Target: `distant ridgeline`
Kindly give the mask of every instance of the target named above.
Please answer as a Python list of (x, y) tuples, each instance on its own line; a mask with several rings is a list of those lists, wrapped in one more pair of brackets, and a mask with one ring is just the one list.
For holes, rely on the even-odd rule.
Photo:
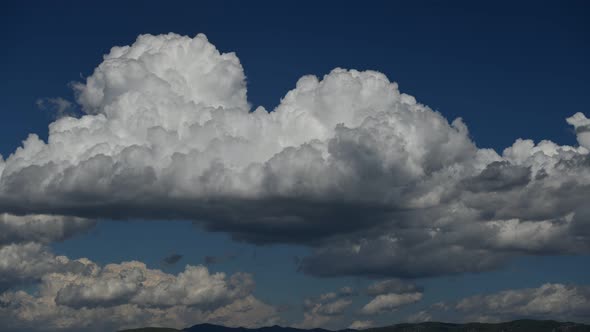
[[(474, 323), (458, 324), (434, 322), (428, 322), (412, 324), (399, 324), (385, 327), (373, 328), (362, 330), (368, 332), (590, 332), (590, 325), (567, 322), (560, 322), (548, 320), (518, 320), (509, 322), (491, 324), (485, 323)], [(118, 332), (170, 332), (174, 331), (195, 332), (332, 332), (324, 329), (311, 329), (309, 330), (278, 326), (264, 327), (256, 329), (241, 328), (233, 328), (209, 324), (201, 324), (181, 330), (166, 328), (151, 328), (153, 327), (125, 330)], [(347, 329), (334, 332), (348, 332), (356, 330)]]

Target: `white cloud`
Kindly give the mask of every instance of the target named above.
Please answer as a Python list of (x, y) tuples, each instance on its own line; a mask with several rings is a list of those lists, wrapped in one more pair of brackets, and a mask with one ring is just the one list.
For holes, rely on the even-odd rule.
[(432, 317), (428, 311), (422, 310), (420, 311), (415, 313), (407, 317), (407, 322), (412, 323), (416, 323), (427, 322), (432, 320)]
[(423, 294), (420, 292), (414, 292), (412, 293), (404, 293), (400, 294), (392, 293), (379, 295), (377, 296), (364, 306), (361, 310), (362, 313), (368, 315), (373, 315), (397, 310), (400, 307), (417, 302), (421, 300)]
[(55, 112), (55, 116), (58, 118), (65, 116), (69, 116), (68, 112), (74, 105), (69, 101), (60, 97), (55, 98), (41, 98), (36, 101), (36, 106), (43, 110), (49, 110)]
[(303, 321), (295, 325), (296, 327), (306, 329), (313, 328), (334, 326), (353, 302), (350, 297), (357, 295), (351, 287), (343, 287), (337, 292), (330, 292), (322, 294), (316, 297), (308, 298), (304, 299), (304, 314)]
[(55, 300), (57, 304), (78, 308), (86, 307), (109, 306), (127, 303), (135, 304), (141, 307), (171, 307), (179, 305), (194, 307), (205, 310), (222, 306), (249, 295), (254, 287), (254, 282), (249, 274), (235, 274), (229, 279), (222, 273), (210, 274), (207, 268), (203, 266), (186, 266), (185, 270), (176, 276), (164, 273), (159, 270), (148, 269), (143, 263), (134, 261), (117, 264), (110, 264), (90, 275), (51, 274), (45, 277), (45, 281), (51, 283), (53, 290), (60, 288), (56, 291)]
[(157, 36), (142, 35), (130, 46), (114, 47), (84, 83), (76, 84), (77, 101), (86, 115), (77, 118), (63, 117), (50, 124), (47, 143), (32, 133), (14, 153), (0, 161), (0, 212), (19, 214), (56, 214), (90, 218), (183, 218), (201, 223), (206, 229), (229, 232), (235, 238), (258, 243), (289, 242), (313, 245), (314, 253), (300, 262), (303, 272), (321, 276), (352, 275), (416, 277), (490, 270), (516, 255), (590, 253), (590, 228), (585, 198), (590, 194), (588, 119), (580, 112), (566, 120), (576, 128), (579, 146), (560, 146), (552, 142), (520, 139), (501, 153), (476, 147), (461, 119), (451, 121), (398, 90), (398, 85), (379, 72), (336, 69), (321, 79), (304, 75), (271, 113), (261, 108), (252, 110), (248, 104), (244, 71), (235, 53), (220, 53), (202, 34), (192, 38), (170, 34)]
[(590, 315), (590, 288), (585, 286), (554, 284), (547, 283), (537, 288), (532, 288), (508, 290), (488, 295), (479, 295), (463, 299), (456, 304), (456, 309), (464, 315), (464, 320), (493, 321), (502, 321), (521, 318), (527, 318), (546, 319), (583, 321), (587, 322)]
[(256, 299), (252, 294), (254, 283), (250, 275), (238, 273), (228, 278), (222, 273), (211, 274), (204, 266), (187, 266), (184, 272), (174, 275), (148, 268), (141, 262), (126, 262), (119, 264), (111, 264), (101, 267), (86, 259), (71, 261), (64, 257), (52, 257), (49, 252), (41, 256), (48, 261), (56, 260), (65, 265), (59, 268), (47, 267), (30, 257), (26, 257), (27, 265), (37, 265), (36, 270), (26, 271), (40, 280), (37, 293), (10, 290), (0, 294), (0, 325), (9, 328), (23, 328), (39, 330), (62, 329), (76, 331), (86, 330), (95, 331), (152, 325), (183, 327), (200, 322), (209, 322), (232, 326), (258, 327), (278, 322), (278, 312), (275, 308)]
[(94, 221), (82, 218), (50, 215), (33, 215), (17, 216), (4, 213), (0, 215), (0, 246), (6, 244), (14, 243), (31, 242), (47, 243), (64, 240), (78, 233), (86, 231), (95, 225)]
[(24, 283), (33, 282), (39, 279), (45, 274), (54, 272), (77, 271), (85, 270), (80, 260), (71, 260), (64, 256), (55, 256), (44, 246), (38, 243), (30, 242), (29, 243), (13, 244), (7, 245), (0, 247), (0, 291), (4, 288), (13, 286), (15, 283), (21, 285)]
[(575, 128), (578, 142), (579, 144), (587, 149), (590, 149), (590, 120), (583, 113), (579, 112), (568, 118), (567, 117), (567, 122)]
[(375, 325), (373, 321), (369, 320), (355, 320), (349, 327), (349, 329), (353, 329), (360, 330), (370, 328), (374, 326)]

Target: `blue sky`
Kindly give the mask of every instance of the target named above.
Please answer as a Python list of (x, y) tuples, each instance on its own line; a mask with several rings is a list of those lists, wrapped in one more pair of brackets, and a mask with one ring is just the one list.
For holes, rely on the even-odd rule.
[[(6, 159), (32, 132), (47, 140), (48, 126), (57, 116), (52, 107), (39, 108), (37, 101), (60, 97), (75, 104), (68, 111), (78, 118), (85, 112), (76, 102), (71, 82), (85, 82), (113, 46), (132, 45), (139, 34), (175, 33), (192, 37), (202, 32), (220, 52), (235, 52), (243, 67), (247, 84), (247, 98), (250, 105), (273, 110), (301, 76), (312, 74), (321, 78), (335, 68), (379, 71), (398, 84), (400, 91), (411, 95), (450, 121), (460, 116), (469, 128), (469, 136), (478, 148), (491, 148), (500, 154), (517, 139), (550, 140), (559, 145), (577, 146), (576, 131), (564, 121), (578, 111), (589, 115), (590, 63), (590, 8), (584, 1), (523, 1), (516, 3), (505, 1), (484, 3), (463, 1), (369, 2), (265, 2), (212, 1), (167, 3), (150, 1), (104, 2), (96, 5), (71, 1), (51, 2), (26, 2), (2, 3), (0, 24), (3, 30), (0, 63), (2, 99), (0, 129), (0, 154)], [(247, 241), (231, 240), (235, 230), (211, 232), (205, 226), (185, 220), (162, 218), (151, 220), (134, 215), (119, 221), (98, 214), (98, 224), (86, 232), (49, 244), (54, 253), (75, 259), (85, 257), (101, 265), (132, 260), (144, 261), (148, 267), (174, 274), (182, 272), (185, 266), (204, 264), (206, 256), (221, 257), (221, 263), (208, 265), (210, 271), (228, 273), (249, 272), (256, 282), (255, 296), (269, 304), (289, 307), (282, 314), (283, 323), (294, 324), (302, 320), (304, 299), (350, 286), (361, 292), (371, 284), (389, 277), (366, 274), (319, 277), (298, 269), (296, 262), (322, 245), (285, 241), (261, 245)], [(490, 269), (445, 275), (419, 276), (408, 281), (424, 287), (423, 300), (367, 319), (379, 325), (398, 322), (436, 302), (454, 302), (466, 297), (512, 289), (535, 288), (547, 283), (588, 285), (590, 270), (588, 251), (581, 249), (573, 254), (541, 249), (535, 253), (510, 256), (506, 263)], [(372, 298), (361, 293), (347, 310), (354, 314)], [(161, 260), (172, 253), (184, 256), (177, 264), (165, 265)], [(327, 327), (345, 327), (351, 323), (344, 319), (328, 323)], [(460, 319), (452, 314), (442, 313), (441, 319)]]

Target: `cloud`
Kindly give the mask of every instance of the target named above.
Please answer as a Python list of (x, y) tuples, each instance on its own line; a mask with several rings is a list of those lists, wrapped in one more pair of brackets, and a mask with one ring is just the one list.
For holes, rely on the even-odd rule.
[(374, 326), (375, 325), (373, 321), (367, 320), (357, 320), (350, 324), (349, 329), (361, 330), (370, 328)]
[(33, 242), (18, 244), (11, 244), (0, 247), (0, 291), (18, 285), (24, 285), (38, 281), (43, 276), (49, 273), (60, 272), (77, 272), (85, 269), (85, 265), (83, 261), (77, 260), (71, 260), (64, 256), (55, 256), (46, 246)]
[(237, 273), (228, 278), (222, 273), (211, 274), (204, 266), (186, 266), (185, 270), (177, 275), (168, 274), (158, 270), (147, 268), (145, 264), (136, 261), (111, 264), (102, 267), (85, 258), (72, 261), (62, 256), (54, 257), (46, 251), (46, 261), (58, 260), (61, 267), (47, 266), (26, 256), (26, 264), (38, 266), (36, 270), (27, 272), (39, 281), (36, 292), (27, 292), (16, 290), (7, 290), (0, 294), (0, 325), (7, 329), (44, 330), (58, 329), (68, 331), (100, 331), (149, 325), (160, 325), (176, 327), (184, 327), (197, 322), (208, 322), (232, 326), (243, 326), (256, 327), (277, 323), (279, 314), (275, 308), (256, 299), (252, 294), (254, 282), (249, 274)]
[(61, 241), (71, 237), (79, 233), (87, 231), (95, 225), (94, 221), (88, 219), (64, 216), (48, 215), (33, 215), (17, 216), (4, 213), (0, 215), (0, 246), (13, 243), (36, 242), (45, 244), (57, 241)]
[(523, 319), (535, 319), (542, 320), (549, 319), (563, 321), (590, 322), (590, 288), (586, 285), (581, 285), (554, 283), (547, 283), (535, 288), (509, 289), (493, 293), (474, 295), (452, 302), (438, 302), (431, 305), (426, 309), (409, 316), (407, 321), (428, 321), (487, 322), (502, 322)]
[(351, 296), (355, 296), (356, 294), (352, 288), (347, 286), (342, 288), (336, 292), (330, 292), (322, 294), (316, 297), (308, 298), (304, 299), (304, 318), (302, 322), (294, 326), (306, 329), (312, 328), (327, 327), (336, 323), (353, 302), (350, 298)]
[(423, 291), (422, 287), (419, 287), (412, 283), (408, 282), (398, 279), (389, 279), (387, 280), (379, 281), (372, 284), (367, 288), (366, 293), (370, 296), (374, 296), (391, 293), (408, 293), (417, 291), (421, 292)]
[(15, 286), (27, 286), (38, 281), (45, 274), (55, 272), (77, 271), (83, 268), (78, 260), (71, 260), (64, 256), (55, 256), (49, 249), (47, 245), (53, 242), (67, 239), (77, 234), (88, 231), (95, 225), (95, 221), (83, 218), (54, 215), (29, 215), (19, 216), (3, 213), (0, 217), (0, 292)]
[(430, 315), (428, 311), (422, 310), (407, 317), (407, 322), (412, 323), (416, 323), (427, 322), (432, 320), (432, 316)]
[(228, 304), (239, 298), (249, 295), (254, 287), (254, 282), (249, 274), (236, 274), (227, 280), (224, 273), (211, 274), (204, 266), (187, 266), (185, 270), (176, 276), (170, 275), (157, 270), (147, 269), (144, 263), (138, 262), (127, 262), (120, 264), (110, 264), (90, 276), (80, 275), (73, 278), (69, 275), (64, 276), (55, 274), (46, 278), (54, 278), (51, 282), (54, 288), (61, 282), (55, 300), (57, 304), (64, 305), (76, 308), (119, 305), (129, 303), (142, 307), (157, 307), (164, 308), (180, 305), (194, 307), (206, 310)]
[(237, 255), (233, 254), (224, 254), (226, 255), (218, 256), (210, 256), (208, 255), (204, 257), (204, 261), (205, 265), (213, 265), (222, 263), (233, 260), (237, 258)]
[(586, 148), (586, 149), (590, 149), (590, 120), (583, 113), (579, 112), (568, 118), (567, 117), (567, 122), (575, 128), (577, 139), (580, 145)]
[(370, 285), (366, 290), (366, 294), (374, 297), (372, 300), (361, 308), (360, 313), (367, 315), (374, 315), (397, 310), (399, 307), (420, 301), (422, 298), (423, 292), (423, 288), (416, 285), (415, 284), (398, 279), (388, 279), (386, 280), (378, 281)]
[(183, 255), (179, 254), (173, 254), (166, 257), (162, 260), (164, 264), (169, 265), (173, 265), (180, 261), (183, 257)]
[(479, 295), (466, 298), (458, 302), (455, 308), (464, 315), (464, 320), (491, 321), (502, 321), (525, 318), (542, 319), (571, 320), (588, 322), (590, 315), (590, 288), (586, 286), (547, 283), (537, 288), (532, 288), (509, 290), (487, 295)]
[(590, 228), (585, 198), (590, 194), (590, 169), (588, 119), (580, 112), (566, 120), (575, 127), (579, 146), (561, 146), (551, 142), (519, 139), (501, 153), (476, 146), (461, 118), (451, 121), (399, 90), (398, 85), (379, 72), (335, 69), (322, 78), (303, 76), (272, 111), (249, 106), (244, 71), (235, 53), (220, 53), (202, 34), (192, 38), (171, 34), (140, 36), (131, 46), (114, 47), (84, 83), (74, 84), (77, 101), (85, 115), (76, 118), (64, 115), (50, 125), (47, 143), (33, 133), (6, 159), (0, 157), (0, 212), (18, 215), (31, 214), (66, 215), (82, 218), (139, 219), (189, 219), (208, 230), (229, 232), (234, 239), (258, 243), (295, 243), (311, 246), (314, 252), (300, 261), (300, 270), (316, 276), (360, 275), (382, 277), (420, 277), (491, 270), (518, 255), (590, 253)]
[(411, 293), (404, 293), (400, 294), (392, 293), (379, 295), (377, 296), (364, 306), (361, 310), (362, 313), (368, 315), (373, 315), (397, 310), (399, 307), (420, 301), (423, 294), (420, 292), (415, 292)]
[(45, 110), (49, 110), (55, 113), (55, 118), (60, 118), (64, 116), (71, 116), (72, 114), (68, 112), (73, 106), (72, 102), (69, 101), (60, 97), (55, 98), (41, 98), (36, 100), (36, 104), (39, 109)]

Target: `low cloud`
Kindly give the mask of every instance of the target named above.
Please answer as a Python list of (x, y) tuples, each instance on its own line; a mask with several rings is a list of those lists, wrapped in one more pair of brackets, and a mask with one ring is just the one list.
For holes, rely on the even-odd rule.
[(8, 244), (32, 242), (47, 244), (52, 242), (65, 240), (75, 235), (86, 231), (94, 227), (95, 222), (88, 219), (64, 216), (50, 215), (33, 215), (17, 216), (4, 213), (0, 215), (0, 246)]
[(356, 295), (356, 293), (352, 288), (347, 286), (335, 292), (325, 293), (315, 297), (305, 299), (304, 304), (304, 318), (302, 322), (294, 326), (307, 329), (312, 328), (336, 326), (333, 324), (337, 324), (344, 313), (353, 303), (351, 297)]
[(535, 319), (542, 320), (549, 319), (561, 321), (569, 321), (585, 323), (590, 323), (590, 288), (586, 285), (581, 285), (554, 283), (547, 283), (535, 288), (510, 289), (492, 293), (470, 296), (454, 302), (438, 302), (409, 316), (406, 320), (416, 322), (429, 320), (467, 322), (502, 322), (520, 319)]
[(370, 296), (374, 296), (386, 294), (391, 293), (401, 293), (422, 292), (423, 288), (418, 286), (411, 282), (398, 279), (389, 279), (376, 282), (367, 287), (366, 293)]
[(545, 284), (537, 288), (532, 288), (509, 290), (487, 295), (479, 295), (463, 299), (456, 304), (455, 309), (463, 314), (465, 320), (488, 321), (494, 322), (525, 318), (542, 319), (571, 320), (581, 322), (589, 322), (590, 312), (590, 287), (560, 284)]
[(355, 320), (349, 327), (349, 329), (353, 329), (358, 330), (367, 329), (375, 326), (375, 324), (373, 321), (367, 320)]
[[(182, 327), (199, 322), (208, 322), (232, 326), (245, 326), (255, 327), (278, 323), (278, 312), (275, 308), (260, 301), (253, 296), (254, 281), (249, 274), (238, 273), (228, 277), (222, 273), (211, 274), (204, 266), (186, 266), (185, 270), (177, 275), (168, 274), (158, 270), (147, 268), (143, 263), (134, 261), (107, 265), (102, 267), (87, 259), (70, 260), (64, 256), (55, 257), (48, 250), (35, 259), (30, 256), (24, 258), (28, 266), (35, 266), (35, 269), (19, 271), (21, 275), (25, 272), (38, 280), (38, 293), (10, 290), (0, 293), (0, 325), (8, 329), (25, 327), (29, 330), (55, 329), (77, 331), (97, 331), (149, 325), (159, 325)], [(0, 261), (0, 274), (4, 264)]]
[(422, 298), (423, 294), (419, 292), (415, 292), (413, 293), (406, 293), (400, 294), (392, 293), (379, 295), (377, 296), (364, 306), (361, 310), (362, 313), (368, 315), (372, 315), (395, 311), (396, 310), (401, 307), (410, 304), (420, 301)]
[(375, 297), (372, 300), (362, 307), (360, 313), (367, 315), (375, 315), (394, 311), (403, 306), (417, 302), (421, 300), (423, 295), (423, 289), (410, 282), (397, 279), (389, 279), (376, 282), (369, 286), (366, 291), (367, 295)]

